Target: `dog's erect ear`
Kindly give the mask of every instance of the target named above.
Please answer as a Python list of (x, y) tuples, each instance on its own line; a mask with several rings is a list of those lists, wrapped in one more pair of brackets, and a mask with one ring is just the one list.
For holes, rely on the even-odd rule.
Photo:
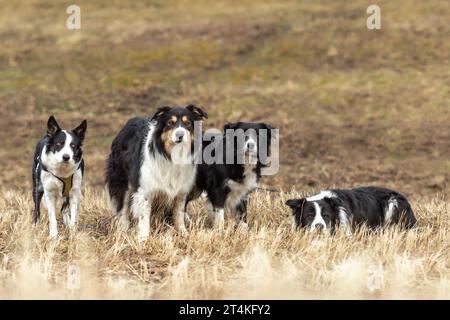
[(306, 200), (305, 198), (302, 198), (298, 199), (291, 199), (287, 200), (285, 204), (290, 207), (290, 208), (294, 210), (302, 206)]
[(236, 130), (235, 129), (237, 128), (238, 124), (239, 123), (226, 123), (223, 128), (224, 132), (225, 131), (228, 129)]
[(76, 127), (73, 131), (76, 136), (82, 141), (83, 141), (85, 137), (85, 133), (87, 128), (87, 121), (85, 120), (83, 120), (78, 127)]
[(161, 106), (163, 107), (159, 107), (155, 113), (151, 118), (151, 122), (153, 120), (158, 120), (166, 113), (170, 110), (171, 110), (171, 107), (167, 106)]
[(61, 130), (61, 129), (53, 115), (51, 115), (47, 123), (47, 136), (51, 138), (52, 137), (59, 131)]
[(263, 130), (264, 129), (271, 130), (275, 128), (273, 127), (272, 126), (265, 123), (262, 123), (260, 124)]
[(265, 123), (260, 123), (261, 130), (262, 129), (268, 130), (267, 131), (267, 137), (269, 138), (269, 142), (270, 144), (270, 140), (272, 136), (272, 130), (275, 129), (275, 128), (270, 125), (269, 125)]
[(193, 104), (190, 104), (185, 107), (185, 108), (189, 110), (194, 116), (194, 120), (201, 120), (206, 119), (208, 118), (208, 114), (200, 108)]

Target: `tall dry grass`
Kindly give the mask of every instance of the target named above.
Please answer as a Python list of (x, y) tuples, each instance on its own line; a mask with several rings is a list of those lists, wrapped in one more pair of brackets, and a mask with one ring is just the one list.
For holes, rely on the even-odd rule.
[[(124, 234), (119, 231), (100, 193), (88, 188), (82, 203), (78, 232), (72, 234), (59, 225), (60, 237), (53, 241), (48, 239), (48, 226), (44, 210), (42, 223), (34, 228), (31, 223), (31, 198), (20, 191), (4, 190), (0, 198), (0, 299), (20, 298), (93, 299), (119, 298), (156, 299), (160, 298), (213, 299), (232, 298), (247, 299), (251, 298), (290, 299), (335, 298), (437, 299), (450, 298), (449, 239), (450, 229), (448, 200), (443, 195), (432, 198), (414, 199), (413, 206), (419, 221), (417, 229), (406, 232), (393, 228), (376, 234), (361, 229), (350, 238), (340, 233), (332, 237), (315, 237), (304, 232), (291, 232), (289, 212), (283, 204), (287, 197), (299, 194), (294, 192), (277, 194), (260, 191), (252, 194), (249, 206), (250, 229), (246, 232), (236, 229), (231, 220), (227, 220), (225, 231), (221, 234), (207, 227), (202, 200), (191, 204), (189, 210), (192, 216), (191, 233), (187, 238), (179, 237), (174, 230), (157, 219), (153, 222), (149, 241), (143, 247), (137, 243), (134, 230)], [(70, 285), (74, 277), (68, 274), (73, 265), (80, 270), (79, 287)]]

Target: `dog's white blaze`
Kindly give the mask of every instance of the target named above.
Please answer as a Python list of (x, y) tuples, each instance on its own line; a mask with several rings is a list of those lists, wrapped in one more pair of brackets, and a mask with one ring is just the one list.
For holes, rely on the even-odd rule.
[(71, 135), (65, 130), (63, 130), (64, 133), (66, 137), (64, 146), (58, 153), (60, 157), (60, 160), (63, 161), (63, 155), (66, 154), (70, 156), (70, 162), (73, 162), (73, 156), (74, 154), (72, 148), (70, 147), (70, 143), (71, 145), (73, 139)]
[(257, 153), (258, 148), (257, 143), (254, 139), (253, 137), (249, 137), (249, 138), (245, 143), (244, 150), (247, 151), (254, 153)]
[(337, 196), (332, 192), (328, 190), (324, 190), (319, 193), (310, 197), (306, 198), (307, 201), (317, 201), (321, 200), (325, 198), (332, 198)]
[(390, 199), (388, 202), (388, 207), (385, 213), (385, 224), (389, 224), (391, 222), (394, 212), (394, 210), (398, 207), (398, 203), (396, 199)]
[(171, 138), (173, 143), (178, 141), (178, 135), (182, 135), (182, 142), (186, 142), (190, 141), (190, 132), (184, 128), (180, 126), (173, 130)]
[(321, 208), (317, 202), (312, 202), (314, 203), (315, 211), (315, 216), (311, 225), (311, 231), (314, 231), (316, 225), (322, 225), (323, 227), (323, 231), (325, 231), (327, 229), (326, 224), (321, 214)]

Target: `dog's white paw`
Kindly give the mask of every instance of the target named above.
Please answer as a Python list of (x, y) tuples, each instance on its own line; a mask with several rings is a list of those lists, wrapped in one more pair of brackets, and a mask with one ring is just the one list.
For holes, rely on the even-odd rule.
[(58, 234), (57, 228), (50, 228), (49, 233), (49, 237), (51, 240), (55, 240), (57, 238)]
[(237, 230), (240, 232), (245, 234), (248, 233), (249, 229), (249, 227), (247, 223), (245, 222), (239, 222)]

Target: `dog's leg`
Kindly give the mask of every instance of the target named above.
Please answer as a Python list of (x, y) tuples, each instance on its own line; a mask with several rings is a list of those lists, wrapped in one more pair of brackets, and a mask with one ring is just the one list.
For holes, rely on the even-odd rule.
[(120, 229), (124, 232), (128, 230), (130, 225), (129, 210), (129, 204), (130, 198), (129, 191), (127, 191), (124, 196), (122, 207), (120, 211), (118, 212), (119, 218), (119, 223)]
[(180, 194), (175, 197), (174, 201), (173, 212), (174, 225), (177, 230), (182, 236), (186, 236), (188, 235), (188, 231), (186, 227), (186, 217), (187, 215), (185, 210), (186, 206), (186, 195), (184, 194)]
[(62, 215), (63, 219), (63, 224), (67, 227), (69, 226), (70, 222), (70, 207), (69, 202), (70, 204), (70, 199), (64, 199), (64, 202), (62, 207), (61, 210)]
[(70, 211), (70, 216), (69, 225), (68, 225), (71, 230), (75, 230), (77, 222), (79, 207), (81, 195), (81, 190), (79, 189), (73, 189), (71, 193), (69, 205)]
[(223, 206), (221, 207), (216, 207), (209, 201), (207, 202), (208, 216), (210, 221), (213, 227), (220, 229), (218, 230), (223, 230), (224, 228), (224, 210)]
[(187, 200), (184, 207), (184, 218), (185, 224), (188, 228), (191, 222), (191, 220), (187, 211), (187, 207), (188, 203)]
[(40, 204), (44, 193), (41, 191), (39, 191), (37, 186), (36, 186), (33, 191), (34, 209), (34, 224), (36, 224), (39, 222), (40, 218), (40, 213), (41, 215), (40, 208)]
[(138, 219), (138, 232), (137, 236), (140, 243), (145, 242), (148, 238), (150, 226), (150, 218), (151, 210), (147, 195), (141, 187), (132, 195), (132, 202), (131, 209), (133, 216)]
[(45, 191), (44, 198), (45, 204), (48, 212), (49, 222), (49, 235), (52, 239), (56, 238), (58, 233), (57, 228), (56, 211), (56, 207), (57, 197), (54, 193), (46, 192)]
[(237, 221), (238, 227), (239, 228), (243, 230), (248, 230), (247, 217), (247, 216), (248, 194), (241, 199), (241, 200), (238, 204), (235, 209), (235, 216)]
[(130, 207), (130, 187), (124, 189), (123, 185), (112, 187), (108, 182), (105, 187), (105, 194), (107, 202), (109, 207), (113, 212), (114, 215), (118, 217), (119, 225), (120, 230), (124, 231), (124, 232), (128, 230), (130, 225), (130, 219), (129, 215)]
[(227, 188), (222, 190), (216, 190), (213, 192), (208, 193), (208, 212), (209, 218), (213, 226), (220, 230), (224, 230), (224, 214), (225, 202), (227, 198), (229, 191)]
[(77, 170), (74, 175), (73, 178), (73, 186), (71, 191), (70, 194), (69, 202), (70, 216), (69, 224), (68, 225), (73, 232), (76, 228), (78, 217), (80, 202), (82, 196), (81, 192), (83, 176), (82, 174), (82, 170)]

